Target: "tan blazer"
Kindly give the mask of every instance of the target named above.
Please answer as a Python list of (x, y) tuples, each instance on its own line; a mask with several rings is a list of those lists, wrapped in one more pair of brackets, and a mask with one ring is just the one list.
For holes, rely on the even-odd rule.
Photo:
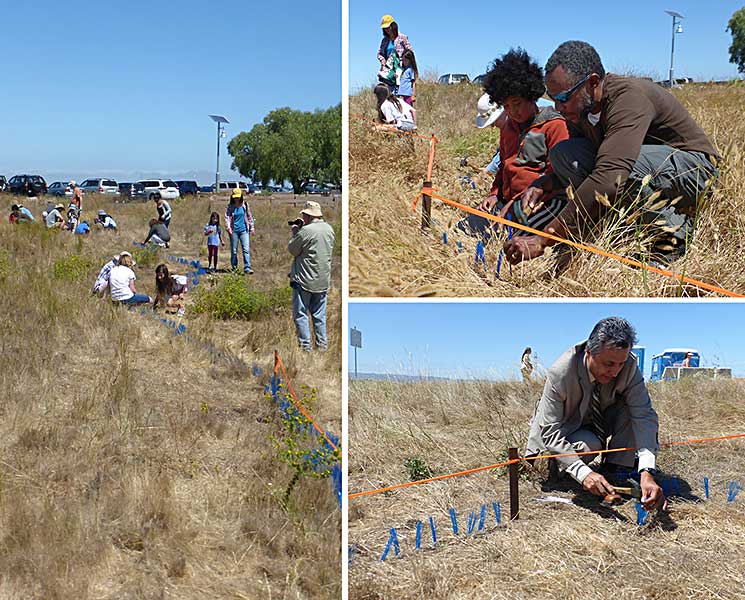
[[(527, 447), (527, 455), (534, 455), (540, 453), (560, 454), (575, 452), (565, 437), (581, 428), (586, 413), (590, 410), (592, 386), (584, 360), (586, 341), (566, 351), (549, 370), (543, 393), (532, 420)], [(630, 419), (635, 448), (645, 448), (657, 453), (658, 417), (653, 407), (635, 356), (632, 352), (615, 380), (601, 386), (601, 408), (611, 435)], [(565, 469), (576, 461), (577, 457), (557, 458)]]

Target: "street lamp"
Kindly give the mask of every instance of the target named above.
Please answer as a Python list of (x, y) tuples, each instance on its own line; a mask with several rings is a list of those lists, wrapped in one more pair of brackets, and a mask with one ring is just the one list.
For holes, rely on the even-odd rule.
[(672, 90), (673, 83), (673, 72), (675, 39), (675, 35), (678, 34), (683, 33), (682, 25), (679, 20), (684, 18), (682, 15), (674, 11), (667, 10), (665, 12), (673, 18), (672, 27), (672, 35), (671, 58), (669, 76), (669, 85)]
[(215, 193), (219, 193), (219, 171), (220, 149), (220, 139), (225, 137), (224, 124), (230, 123), (224, 116), (214, 115), (208, 115), (212, 120), (217, 123), (217, 161), (216, 168), (215, 189)]

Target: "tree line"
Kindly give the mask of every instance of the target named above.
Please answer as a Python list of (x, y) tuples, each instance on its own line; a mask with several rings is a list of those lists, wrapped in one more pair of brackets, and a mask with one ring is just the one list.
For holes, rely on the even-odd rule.
[(289, 181), (297, 194), (308, 179), (339, 185), (341, 181), (341, 128), (342, 124), (341, 103), (328, 109), (305, 112), (286, 107), (273, 110), (262, 121), (247, 132), (241, 132), (228, 143), (228, 151), (233, 159), (232, 168), (237, 170), (243, 176), (265, 185), (272, 181), (278, 183)]

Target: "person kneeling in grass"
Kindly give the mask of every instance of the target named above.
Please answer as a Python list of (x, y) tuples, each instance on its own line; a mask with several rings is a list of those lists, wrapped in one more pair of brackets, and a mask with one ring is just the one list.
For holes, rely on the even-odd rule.
[(109, 275), (109, 286), (112, 302), (130, 305), (143, 304), (152, 302), (152, 299), (147, 295), (137, 293), (134, 283), (136, 276), (133, 270), (134, 262), (131, 256), (122, 254), (119, 259), (118, 265), (112, 268)]
[(170, 240), (170, 233), (166, 225), (156, 219), (151, 219), (149, 222), (150, 229), (143, 243), (145, 246), (149, 241), (158, 246), (168, 248)]
[(161, 264), (156, 267), (155, 276), (156, 287), (157, 291), (153, 306), (153, 310), (160, 304), (165, 303), (167, 308), (176, 308), (180, 317), (185, 313), (184, 298), (188, 290), (188, 280), (186, 276), (180, 275), (170, 275), (168, 268), (165, 264)]

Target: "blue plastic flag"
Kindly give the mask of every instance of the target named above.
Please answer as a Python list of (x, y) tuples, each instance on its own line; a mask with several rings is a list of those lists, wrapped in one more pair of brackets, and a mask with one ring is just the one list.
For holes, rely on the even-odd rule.
[(492, 502), (492, 506), (495, 517), (495, 518), (497, 525), (501, 524), (501, 507), (500, 503), (496, 502)]
[(421, 546), (422, 524), (422, 521), (417, 521), (416, 525), (415, 548), (417, 550), (419, 550)]
[(451, 521), (452, 529), (454, 534), (458, 536), (458, 528), (456, 512), (454, 508), (450, 508), (449, 510)]
[(395, 528), (391, 528), (389, 538), (383, 554), (380, 560), (385, 561), (388, 554), (392, 545), (396, 556), (400, 555), (400, 549), (396, 531)]
[(644, 525), (646, 520), (649, 513), (645, 510), (641, 503), (635, 502), (635, 507), (637, 515), (637, 525), (640, 526)]
[(704, 486), (705, 498), (709, 500), (709, 479), (708, 477), (704, 477), (703, 482)]
[(432, 516), (429, 516), (429, 521), (431, 532), (433, 546), (436, 546), (437, 542), (436, 530), (434, 520)]
[(481, 508), (478, 527), (478, 531), (482, 530), (485, 524), (486, 512), (486, 507), (484, 503)]

